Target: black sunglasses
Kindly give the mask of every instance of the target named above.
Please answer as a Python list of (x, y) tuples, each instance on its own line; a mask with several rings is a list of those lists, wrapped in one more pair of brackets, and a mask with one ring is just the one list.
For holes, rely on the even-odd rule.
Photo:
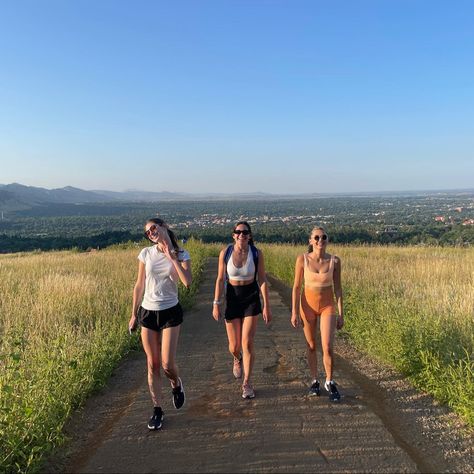
[(248, 230), (234, 230), (234, 234), (239, 235), (241, 234), (246, 236), (250, 234), (250, 231)]
[(159, 225), (160, 224), (154, 224), (150, 226), (149, 229), (146, 230), (144, 234), (147, 238), (151, 233), (155, 231)]
[(322, 234), (320, 237), (320, 235), (316, 235), (312, 238), (316, 241), (314, 242), (319, 242), (320, 238), (322, 239), (320, 240), (326, 241), (328, 237), (326, 234)]

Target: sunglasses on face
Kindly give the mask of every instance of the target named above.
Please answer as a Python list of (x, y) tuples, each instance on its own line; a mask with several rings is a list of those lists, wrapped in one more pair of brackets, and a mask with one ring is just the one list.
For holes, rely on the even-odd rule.
[(320, 238), (322, 241), (326, 241), (328, 237), (327, 236), (326, 234), (321, 234), (323, 235), (315, 235), (313, 238), (315, 242), (319, 242)]
[(156, 224), (152, 224), (145, 232), (145, 236), (149, 237), (149, 235), (153, 233), (158, 227), (158, 225)]
[(234, 234), (238, 235), (243, 234), (241, 235), (247, 236), (251, 233), (250, 232), (249, 230), (234, 230)]

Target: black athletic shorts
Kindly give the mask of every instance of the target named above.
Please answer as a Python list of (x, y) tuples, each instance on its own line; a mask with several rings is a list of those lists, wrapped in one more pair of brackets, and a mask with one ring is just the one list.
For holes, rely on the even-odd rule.
[(181, 306), (178, 302), (178, 304), (170, 308), (163, 310), (147, 310), (140, 305), (137, 315), (138, 323), (143, 327), (156, 331), (160, 331), (166, 328), (178, 326), (183, 322), (183, 311)]
[(230, 320), (238, 318), (242, 318), (248, 316), (256, 316), (262, 313), (262, 308), (261, 304), (258, 283), (255, 281), (250, 284), (241, 286), (234, 286), (228, 283), (227, 282), (226, 295), (226, 302), (225, 319)]

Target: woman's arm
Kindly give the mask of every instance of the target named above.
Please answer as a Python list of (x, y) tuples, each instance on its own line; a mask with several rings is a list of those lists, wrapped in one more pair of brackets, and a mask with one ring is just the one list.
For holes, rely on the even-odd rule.
[(162, 248), (164, 255), (170, 260), (177, 271), (179, 278), (183, 285), (187, 288), (191, 285), (192, 279), (191, 260), (181, 261), (178, 260), (178, 252), (174, 248), (167, 234), (166, 235), (167, 238), (163, 239)]
[(177, 271), (179, 277), (183, 285), (187, 288), (192, 284), (192, 279), (191, 260), (181, 261), (178, 260), (177, 254), (171, 254), (175, 256), (170, 258), (173, 264)]
[(336, 325), (337, 329), (341, 329), (344, 324), (343, 299), (343, 295), (341, 281), (341, 261), (339, 257), (335, 257), (334, 270), (333, 276), (334, 290), (336, 301), (338, 308), (338, 315)]
[(258, 249), (258, 267), (257, 271), (258, 277), (258, 282), (263, 299), (263, 308), (262, 312), (263, 318), (266, 324), (270, 323), (272, 319), (272, 315), (269, 300), (268, 282), (266, 276), (264, 260), (263, 253)]
[(143, 298), (144, 291), (145, 287), (145, 267), (144, 263), (140, 261), (138, 265), (138, 273), (136, 282), (133, 289), (132, 306), (131, 317), (129, 323), (129, 332), (135, 329), (137, 321), (137, 312)]
[(214, 300), (212, 313), (213, 317), (217, 322), (220, 318), (221, 314), (220, 308), (221, 308), (223, 292), (224, 288), (225, 268), (224, 256), (225, 254), (225, 249), (222, 249), (219, 255), (218, 268), (218, 272), (215, 287)]
[(294, 282), (292, 292), (292, 302), (291, 323), (295, 328), (299, 325), (300, 321), (300, 317), (299, 310), (300, 306), (301, 290), (303, 280), (304, 262), (304, 255), (299, 255), (296, 260), (295, 267)]

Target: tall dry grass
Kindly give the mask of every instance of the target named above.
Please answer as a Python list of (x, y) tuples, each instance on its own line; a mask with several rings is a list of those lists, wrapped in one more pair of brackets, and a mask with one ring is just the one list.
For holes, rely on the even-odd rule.
[[(131, 306), (131, 297), (138, 267), (137, 256), (141, 247), (118, 247), (92, 253), (80, 253), (72, 251), (0, 255), (0, 438), (0, 470), (7, 472), (31, 472), (37, 469), (43, 456), (54, 446), (61, 442), (63, 426), (71, 411), (78, 407), (91, 392), (103, 384), (117, 363), (129, 349), (137, 345), (137, 337), (130, 338), (127, 329)], [(190, 289), (180, 288), (180, 298), (184, 307), (190, 307), (206, 257), (214, 249), (191, 240), (186, 246), (192, 256), (194, 281)]]
[[(357, 347), (390, 364), (405, 374), (420, 388), (427, 391), (462, 415), (470, 425), (474, 427), (474, 249), (467, 248), (354, 246), (329, 246), (328, 251), (342, 257), (342, 276), (345, 304), (345, 331)], [(263, 248), (268, 271), (292, 287), (296, 256), (307, 248), (287, 245), (264, 245)]]

